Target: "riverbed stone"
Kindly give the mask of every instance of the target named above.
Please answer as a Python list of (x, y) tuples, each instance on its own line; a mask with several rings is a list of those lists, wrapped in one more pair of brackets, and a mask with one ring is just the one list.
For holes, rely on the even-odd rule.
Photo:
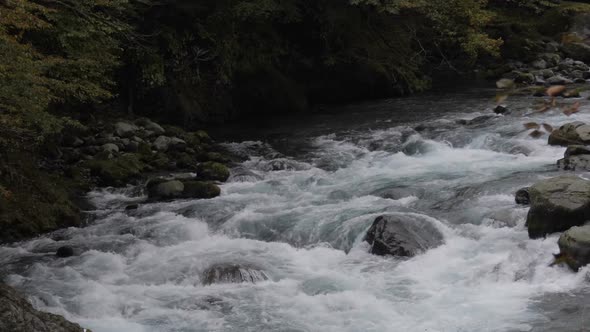
[(184, 198), (203, 199), (207, 199), (216, 197), (220, 195), (221, 191), (218, 185), (208, 182), (191, 180), (183, 180), (184, 189), (181, 196)]
[(540, 181), (529, 188), (530, 203), (531, 207), (528, 213), (526, 225), (528, 229), (529, 238), (538, 238), (546, 236), (547, 234), (564, 231), (574, 226), (578, 226), (584, 224), (586, 220), (590, 220), (590, 181), (573, 175), (564, 175)]
[(75, 255), (75, 249), (69, 246), (62, 246), (57, 249), (56, 254), (57, 257), (64, 258), (70, 257)]
[(227, 167), (220, 163), (210, 161), (208, 162), (200, 163), (197, 167), (197, 175), (200, 179), (218, 181), (224, 182), (228, 179), (230, 175), (230, 171)]
[(158, 179), (160, 180), (151, 181), (147, 184), (148, 194), (149, 199), (168, 199), (181, 197), (183, 193), (184, 189), (184, 185), (181, 181), (177, 180), (162, 180)]
[(264, 281), (269, 279), (269, 276), (261, 269), (247, 265), (235, 264), (217, 264), (207, 268), (204, 272), (202, 281), (204, 285), (207, 285), (223, 283), (251, 283), (253, 284)]
[(444, 240), (441, 232), (426, 217), (413, 214), (390, 214), (377, 217), (369, 229), (365, 237), (365, 241), (371, 245), (370, 252), (377, 255), (391, 255), (396, 256), (411, 257), (422, 253), (429, 249), (434, 248), (442, 244)]
[(549, 145), (567, 146), (572, 145), (586, 145), (590, 144), (590, 126), (584, 123), (579, 121), (569, 123), (565, 124), (558, 129), (553, 131), (549, 137), (548, 141)]
[(134, 136), (134, 135), (139, 129), (138, 127), (132, 124), (125, 122), (116, 122), (114, 126), (115, 134), (116, 132), (117, 136), (125, 138), (128, 137)]
[(562, 52), (567, 56), (571, 58), (585, 62), (590, 62), (590, 46), (584, 43), (578, 42), (580, 43), (567, 43), (561, 46)]
[(110, 153), (115, 153), (119, 152), (119, 148), (116, 144), (112, 143), (107, 143), (103, 145), (102, 144), (101, 150)]
[(515, 196), (515, 200), (516, 204), (523, 205), (529, 205), (530, 203), (529, 191), (529, 187), (525, 187), (520, 189), (516, 191)]
[(77, 324), (68, 321), (61, 316), (36, 310), (31, 304), (14, 289), (4, 284), (0, 283), (0, 331), (13, 332), (78, 332), (87, 331)]
[(558, 240), (558, 245), (560, 249), (560, 254), (556, 257), (565, 263), (571, 268), (576, 271), (580, 268), (590, 263), (590, 225), (585, 225), (583, 226), (573, 227), (563, 233)]

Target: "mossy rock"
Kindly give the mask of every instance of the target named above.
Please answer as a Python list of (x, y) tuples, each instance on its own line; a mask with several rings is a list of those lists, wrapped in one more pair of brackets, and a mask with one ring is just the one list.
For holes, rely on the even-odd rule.
[(197, 162), (196, 158), (191, 155), (187, 153), (179, 153), (174, 156), (174, 160), (176, 161), (176, 165), (178, 168), (187, 169), (195, 169), (197, 164)]
[(90, 160), (85, 162), (85, 166), (90, 169), (92, 175), (98, 177), (99, 184), (109, 186), (122, 186), (134, 179), (139, 178), (142, 172), (145, 168), (145, 164), (140, 159), (138, 154), (125, 154), (109, 160)]
[(221, 191), (219, 187), (212, 183), (208, 182), (196, 181), (192, 180), (183, 181), (184, 186), (183, 197), (188, 198), (200, 199), (204, 199), (213, 198), (219, 196)]
[(197, 174), (200, 179), (218, 181), (224, 182), (229, 178), (230, 172), (228, 168), (224, 165), (217, 162), (210, 161), (199, 164), (197, 168)]

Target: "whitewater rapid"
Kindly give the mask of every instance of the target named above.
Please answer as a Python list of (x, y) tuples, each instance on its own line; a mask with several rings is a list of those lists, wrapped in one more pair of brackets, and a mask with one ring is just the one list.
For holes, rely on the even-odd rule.
[[(513, 192), (540, 179), (556, 175), (555, 161), (563, 156), (564, 148), (547, 146), (547, 136), (532, 139), (522, 123), (533, 121), (549, 123), (554, 126), (577, 120), (590, 122), (590, 113), (583, 112), (567, 117), (555, 111), (542, 115), (526, 116), (531, 100), (524, 98), (511, 106), (519, 111), (471, 125), (457, 125), (456, 120), (492, 114), (490, 98), (473, 95), (458, 109), (456, 96), (380, 104), (377, 111), (359, 104), (363, 121), (346, 120), (336, 129), (327, 126), (309, 131), (297, 127), (281, 138), (281, 144), (260, 140), (224, 143), (228, 150), (248, 158), (232, 170), (232, 177), (223, 186), (220, 198), (143, 204), (135, 211), (125, 211), (125, 206), (145, 199), (137, 188), (103, 189), (88, 194), (96, 209), (88, 227), (67, 229), (29, 241), (0, 247), (0, 257), (5, 281), (26, 293), (38, 308), (62, 315), (96, 332), (207, 331), (417, 331), (439, 332), (472, 331), (559, 331), (545, 305), (550, 298), (558, 309), (562, 303), (555, 296), (573, 297), (587, 293), (588, 267), (576, 274), (563, 267), (548, 267), (557, 251), (557, 234), (538, 240), (529, 240), (524, 224), (528, 208), (514, 204)], [(425, 216), (444, 234), (444, 244), (410, 260), (370, 255), (362, 237), (376, 216), (387, 213)], [(252, 283), (203, 285), (203, 271), (217, 264), (238, 264), (264, 270), (269, 280)], [(55, 249), (66, 244), (83, 252), (78, 256), (65, 259), (54, 258)], [(563, 304), (583, 315), (590, 313), (587, 301)], [(407, 120), (398, 114), (416, 112), (415, 106), (420, 104), (424, 121)], [(576, 331), (578, 322), (565, 323), (563, 331)]]

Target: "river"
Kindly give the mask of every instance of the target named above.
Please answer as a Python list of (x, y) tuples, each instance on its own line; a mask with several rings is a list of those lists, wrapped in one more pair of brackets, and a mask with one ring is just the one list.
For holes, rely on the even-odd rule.
[[(455, 121), (492, 114), (494, 90), (476, 88), (450, 93), (440, 93), (351, 105), (240, 128), (225, 138), (227, 149), (248, 159), (233, 169), (231, 179), (221, 186), (223, 195), (213, 199), (141, 204), (138, 210), (126, 211), (125, 206), (145, 199), (137, 188), (103, 189), (88, 194), (97, 208), (88, 227), (64, 229), (33, 240), (0, 247), (4, 281), (25, 292), (40, 309), (60, 314), (96, 332), (201, 331), (405, 331), (415, 332), (502, 331), (586, 331), (590, 325), (589, 268), (574, 273), (563, 267), (549, 267), (556, 252), (558, 234), (537, 240), (529, 239), (524, 225), (528, 208), (514, 204), (514, 192), (539, 180), (559, 174), (554, 163), (563, 156), (565, 148), (548, 146), (547, 135), (533, 139), (522, 125), (533, 120), (557, 126), (575, 120), (590, 122), (588, 109), (568, 117), (556, 110), (538, 115), (527, 115), (539, 98), (511, 97), (506, 102), (514, 112), (466, 125)], [(410, 259), (370, 255), (362, 236), (377, 216), (388, 213), (411, 217), (424, 216), (444, 234), (444, 244)], [(262, 270), (269, 280), (252, 283), (203, 285), (203, 275), (209, 267), (221, 264), (237, 264)], [(55, 249), (68, 244), (83, 253), (66, 259), (54, 258)]]

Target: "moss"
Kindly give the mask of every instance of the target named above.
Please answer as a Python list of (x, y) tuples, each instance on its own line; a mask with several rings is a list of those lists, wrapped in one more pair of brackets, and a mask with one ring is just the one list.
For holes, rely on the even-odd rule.
[(139, 177), (145, 168), (145, 164), (140, 159), (138, 154), (125, 154), (109, 160), (100, 160), (98, 159), (86, 161), (84, 166), (90, 169), (92, 175), (98, 177), (98, 182), (100, 185), (113, 186), (122, 186), (126, 184), (130, 181)]
[(217, 162), (209, 161), (200, 164), (197, 168), (197, 174), (199, 178), (206, 180), (222, 181), (222, 182), (226, 181), (229, 177), (230, 173), (228, 168), (222, 164)]
[(220, 195), (220, 188), (216, 185), (212, 183), (208, 182), (196, 181), (184, 181), (184, 190), (183, 195), (185, 198), (189, 198), (204, 199), (216, 197)]
[(65, 227), (81, 225), (81, 217), (80, 210), (71, 198), (81, 194), (83, 185), (87, 185), (82, 178), (75, 180), (66, 180), (58, 174), (46, 172), (40, 169), (35, 161), (35, 157), (27, 153), (11, 153), (5, 158), (11, 162), (0, 160), (0, 185), (3, 189), (0, 193), (0, 242), (6, 242), (20, 240)]
[(191, 155), (187, 153), (179, 153), (174, 156), (174, 160), (176, 161), (176, 166), (180, 168), (187, 169), (195, 169), (197, 164), (197, 162), (195, 158)]

